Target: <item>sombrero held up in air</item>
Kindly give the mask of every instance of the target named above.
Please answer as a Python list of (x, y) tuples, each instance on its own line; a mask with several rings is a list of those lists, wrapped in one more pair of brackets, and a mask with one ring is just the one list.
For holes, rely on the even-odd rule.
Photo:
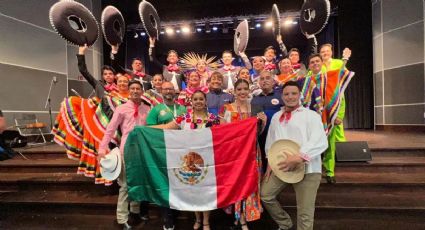
[(93, 15), (85, 6), (80, 3), (76, 2), (72, 0), (63, 0), (56, 3), (50, 8), (49, 15), (50, 22), (54, 30), (63, 38), (70, 43), (78, 46), (82, 46), (86, 43), (89, 47), (94, 44), (99, 36), (99, 27), (97, 21)]
[(109, 45), (118, 45), (122, 43), (123, 41), (124, 36), (125, 32), (125, 22), (123, 17), (121, 13), (118, 9), (113, 6), (108, 6), (102, 11), (101, 20), (101, 25), (105, 40)]
[(247, 47), (249, 36), (249, 27), (248, 22), (246, 19), (241, 22), (240, 22), (235, 31), (234, 38), (234, 52), (238, 55), (243, 52), (245, 52), (245, 50)]

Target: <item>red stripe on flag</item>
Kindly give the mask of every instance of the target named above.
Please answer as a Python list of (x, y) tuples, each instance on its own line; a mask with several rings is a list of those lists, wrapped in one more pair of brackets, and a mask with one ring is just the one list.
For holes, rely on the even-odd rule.
[(257, 122), (257, 118), (251, 118), (242, 121), (218, 126), (211, 128), (214, 148), (215, 171), (216, 175), (217, 191), (217, 208), (222, 208), (241, 200), (247, 197), (258, 190), (258, 172), (256, 159), (257, 155), (256, 148)]

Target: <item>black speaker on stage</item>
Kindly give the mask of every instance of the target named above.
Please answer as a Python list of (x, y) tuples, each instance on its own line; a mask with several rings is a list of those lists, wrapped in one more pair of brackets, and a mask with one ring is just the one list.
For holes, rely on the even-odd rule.
[(362, 162), (367, 161), (371, 161), (372, 159), (371, 153), (370, 150), (366, 141), (354, 141), (352, 142), (336, 142), (336, 161), (339, 162), (356, 162), (360, 161)]

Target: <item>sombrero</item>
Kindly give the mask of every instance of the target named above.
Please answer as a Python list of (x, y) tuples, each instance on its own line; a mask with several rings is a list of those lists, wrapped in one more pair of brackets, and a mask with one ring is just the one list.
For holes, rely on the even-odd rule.
[(102, 177), (105, 179), (112, 181), (118, 178), (119, 174), (120, 175), (122, 164), (121, 154), (118, 148), (116, 147), (103, 157), (100, 161), (100, 169)]
[(160, 19), (155, 8), (154, 8), (152, 4), (144, 0), (139, 4), (139, 13), (142, 23), (143, 26), (149, 36), (150, 37), (154, 37), (159, 40), (159, 31), (161, 27), (160, 24)]
[(272, 9), (271, 15), (271, 19), (273, 24), (272, 30), (275, 37), (279, 35), (280, 35), (280, 30), (281, 26), (280, 21), (280, 17), (279, 10), (276, 4), (273, 4)]
[(305, 164), (303, 163), (298, 166), (295, 170), (291, 171), (284, 171), (280, 170), (278, 164), (286, 159), (288, 155), (295, 155), (299, 153), (300, 146), (296, 142), (289, 140), (285, 139), (281, 139), (273, 143), (268, 153), (268, 162), (273, 172), (278, 178), (287, 183), (297, 183), (301, 181), (304, 177), (305, 171)]
[(300, 14), (300, 25), (302, 32), (306, 35), (314, 35), (319, 33), (327, 24), (330, 14), (330, 4), (329, 0), (306, 0), (302, 6)]
[(249, 37), (249, 28), (248, 21), (246, 20), (242, 20), (244, 21), (240, 22), (235, 31), (234, 38), (234, 52), (237, 54), (244, 52), (247, 46)]
[(62, 37), (67, 41), (72, 44), (80, 46), (86, 44), (89, 46), (93, 45), (97, 39), (99, 35), (99, 29), (97, 21), (93, 15), (85, 6), (80, 3), (76, 2), (72, 0), (63, 0), (56, 3), (50, 8), (49, 15), (50, 22), (54, 30)]
[(106, 42), (110, 45), (118, 45), (122, 43), (125, 32), (125, 22), (123, 17), (121, 13), (118, 9), (113, 6), (107, 6), (103, 11), (101, 17), (101, 26), (104, 36)]

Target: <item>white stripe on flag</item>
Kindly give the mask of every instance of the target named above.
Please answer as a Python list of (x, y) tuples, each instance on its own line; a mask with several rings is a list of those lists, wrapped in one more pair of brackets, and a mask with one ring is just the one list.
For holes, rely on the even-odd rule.
[[(164, 137), (166, 148), (169, 184), (169, 202), (172, 209), (182, 210), (203, 211), (216, 209), (217, 205), (217, 194), (215, 173), (213, 143), (211, 129), (201, 129), (199, 130), (168, 130), (164, 132)], [(198, 154), (203, 158), (204, 167), (198, 167), (202, 170), (197, 172), (195, 177), (191, 178), (195, 180), (193, 184), (188, 183), (191, 174), (183, 168), (184, 156), (188, 156), (189, 152), (195, 152), (191, 156)], [(197, 160), (198, 164), (200, 159), (195, 157), (191, 160)]]

